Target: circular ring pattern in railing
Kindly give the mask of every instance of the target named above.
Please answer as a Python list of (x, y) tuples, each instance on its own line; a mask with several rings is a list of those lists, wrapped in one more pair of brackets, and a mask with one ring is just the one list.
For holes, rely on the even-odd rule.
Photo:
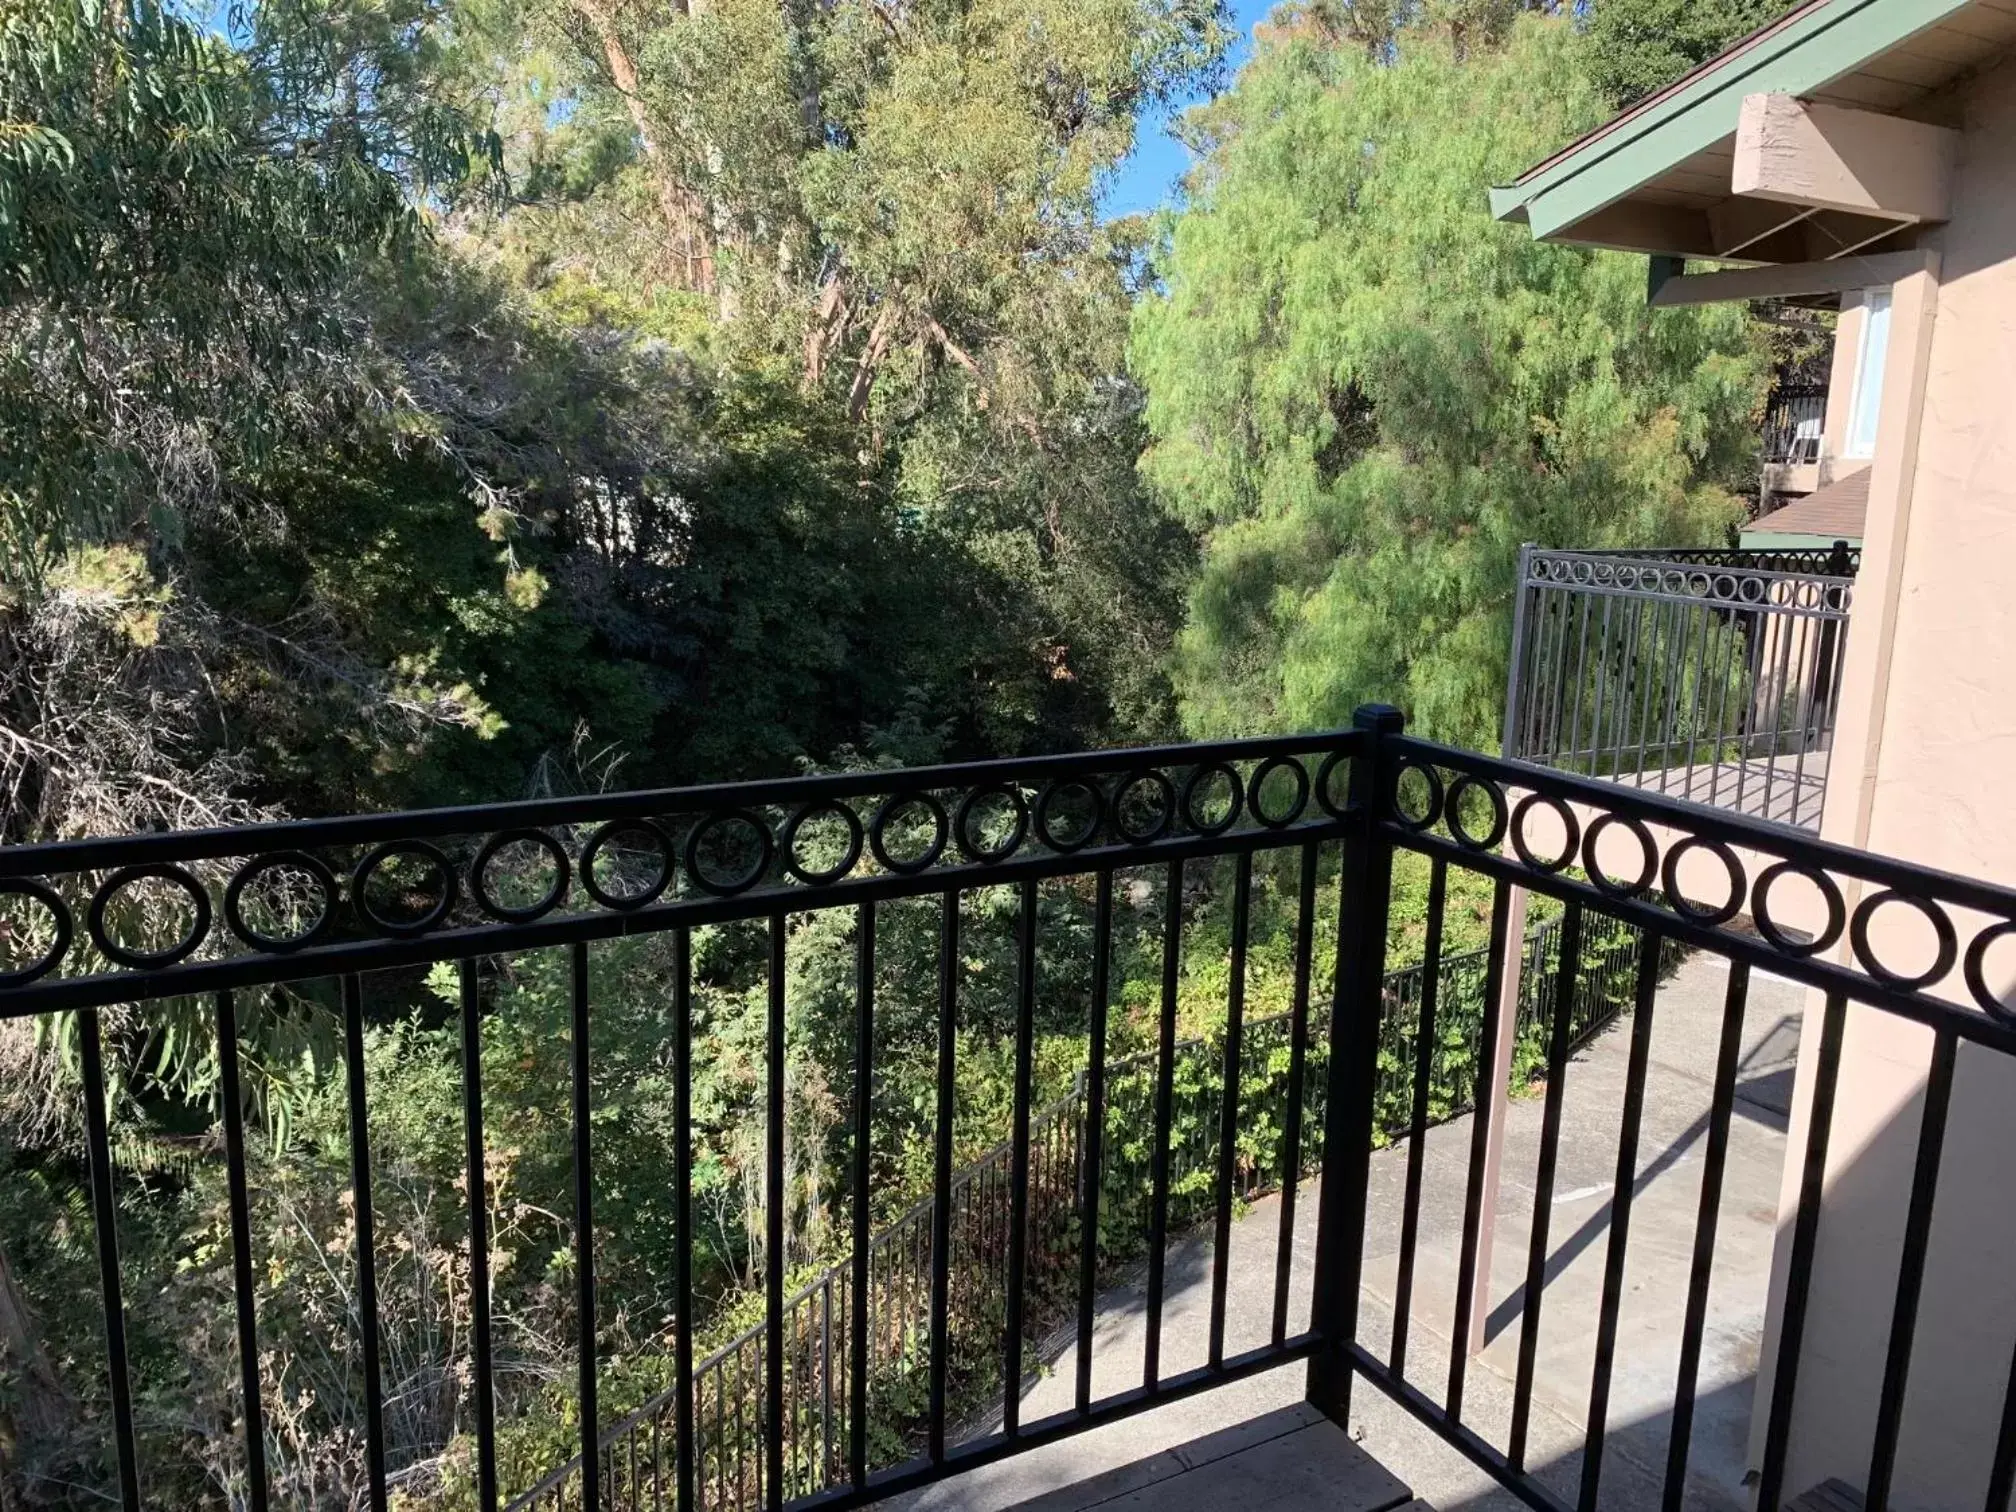
[[(229, 881), (223, 896), (223, 913), (228, 926), (241, 940), (259, 950), (279, 954), (295, 952), (319, 940), (334, 924), (338, 906), (338, 887), (332, 871), (317, 858), (299, 850), (262, 854), (240, 868)], [(290, 936), (275, 936), (252, 927), (243, 916), (243, 893), (253, 881), (271, 871), (293, 870), (310, 876), (321, 892), (320, 907), (310, 927)]]
[[(1221, 761), (1212, 761), (1194, 768), (1182, 785), (1180, 807), (1185, 821), (1195, 833), (1206, 836), (1216, 836), (1229, 830), (1236, 822), (1241, 812), (1244, 786), (1231, 764)], [(1225, 786), (1227, 802), (1225, 814), (1216, 820), (1207, 820), (1199, 815), (1197, 805), (1206, 783), (1221, 779)]]
[[(1509, 822), (1508, 807), (1502, 788), (1495, 782), (1478, 778), (1467, 773), (1458, 775), (1448, 788), (1444, 801), (1445, 828), (1458, 844), (1475, 853), (1495, 850), (1505, 837)], [(1463, 823), (1463, 800), (1472, 791), (1483, 792), (1491, 806), (1493, 817), (1491, 829), (1481, 838), (1472, 834)]]
[[(1254, 770), (1247, 786), (1247, 807), (1254, 819), (1262, 826), (1272, 829), (1286, 828), (1300, 818), (1307, 808), (1310, 795), (1310, 780), (1307, 770), (1298, 759), (1285, 755), (1276, 755), (1261, 762)], [(1277, 771), (1289, 773), (1292, 778), (1293, 798), (1284, 812), (1270, 815), (1265, 806), (1264, 797), (1267, 781)]]
[[(1166, 774), (1154, 768), (1141, 768), (1125, 776), (1114, 788), (1110, 802), (1112, 829), (1127, 843), (1138, 845), (1150, 844), (1164, 836), (1174, 823), (1177, 805), (1175, 786)], [(1154, 787), (1160, 796), (1158, 816), (1151, 828), (1135, 829), (1128, 821), (1128, 795), (1142, 783)]]
[[(1581, 846), (1584, 873), (1594, 887), (1611, 897), (1636, 898), (1647, 892), (1659, 877), (1659, 858), (1657, 845), (1648, 827), (1634, 816), (1613, 812), (1606, 812), (1596, 817), (1586, 829)], [(1616, 881), (1603, 870), (1597, 855), (1598, 839), (1611, 825), (1624, 825), (1641, 846), (1642, 864), (1638, 875), (1627, 884)]]
[[(1926, 899), (1888, 888), (1866, 896), (1855, 909), (1850, 922), (1850, 940), (1856, 959), (1868, 974), (1896, 990), (1913, 991), (1944, 978), (1952, 968), (1958, 953), (1957, 939), (1953, 925), (1943, 909)], [(1931, 925), (1937, 942), (1933, 961), (1922, 973), (1913, 974), (1894, 972), (1880, 960), (1873, 948), (1869, 933), (1871, 921), (1883, 906), (1893, 903), (1915, 910)]]
[[(453, 909), (457, 897), (456, 872), (442, 851), (430, 843), (418, 840), (391, 841), (370, 850), (353, 871), (350, 886), (352, 906), (362, 921), (381, 933), (398, 939), (423, 935), (444, 921)], [(403, 921), (385, 918), (376, 911), (369, 898), (369, 884), (381, 865), (396, 856), (417, 857), (436, 870), (438, 895), (431, 906), (415, 919)]]
[(1970, 943), (1963, 959), (1963, 971), (1966, 982), (1978, 1005), (1993, 1018), (2004, 1024), (2016, 1024), (2016, 1005), (2008, 1004), (1990, 988), (1985, 973), (1987, 951), (1996, 943), (2005, 938), (2016, 937), (2016, 920), (2004, 920), (1982, 930)]
[[(1404, 758), (1395, 765), (1389, 798), (1389, 807), (1396, 821), (1410, 832), (1422, 832), (1433, 826), (1441, 816), (1444, 799), (1444, 787), (1440, 774), (1434, 767), (1410, 758)], [(1401, 799), (1402, 782), (1410, 772), (1420, 775), (1427, 787), (1427, 803), (1424, 811), (1418, 816), (1410, 813), (1404, 806)]]
[[(480, 910), (491, 917), (507, 923), (523, 923), (538, 919), (559, 905), (566, 898), (570, 877), (570, 864), (564, 848), (549, 834), (531, 827), (500, 831), (488, 839), (478, 851), (470, 866), (469, 879), (471, 894)], [(553, 879), (545, 893), (529, 905), (509, 905), (499, 902), (489, 891), (487, 872), (491, 863), (508, 845), (528, 843), (546, 854), (553, 867)]]
[[(1731, 920), (1743, 909), (1748, 879), (1734, 850), (1720, 840), (1701, 836), (1686, 836), (1667, 851), (1662, 870), (1662, 877), (1667, 903), (1674, 913), (1691, 923), (1704, 928), (1715, 928)], [(1729, 896), (1723, 904), (1704, 909), (1687, 897), (1679, 885), (1678, 870), (1681, 859), (1696, 847), (1706, 849), (1724, 864), (1729, 880)]]
[[(791, 814), (784, 825), (778, 845), (785, 870), (802, 883), (815, 887), (831, 884), (848, 875), (859, 862), (864, 846), (864, 828), (852, 807), (836, 799), (826, 798), (802, 805)], [(834, 865), (823, 869), (810, 869), (798, 857), (796, 846), (802, 827), (808, 822), (830, 816), (840, 819), (847, 836), (841, 857)]]
[[(674, 842), (658, 824), (647, 818), (613, 819), (595, 830), (581, 852), (578, 873), (581, 885), (598, 904), (615, 911), (628, 911), (643, 907), (662, 895), (672, 881), (675, 868)], [(596, 875), (595, 863), (606, 844), (619, 835), (644, 837), (658, 854), (659, 865), (656, 873), (647, 884), (633, 891), (616, 892), (604, 887)]]
[[(1065, 777), (1050, 782), (1040, 792), (1035, 806), (1033, 821), (1035, 832), (1046, 846), (1059, 853), (1071, 853), (1083, 848), (1096, 837), (1104, 817), (1105, 806), (1104, 797), (1096, 782), (1089, 778)], [(1062, 796), (1076, 791), (1085, 794), (1090, 803), (1089, 813), (1077, 830), (1060, 837), (1050, 828), (1054, 806)]]
[[(693, 885), (713, 895), (724, 897), (741, 893), (756, 885), (767, 873), (775, 856), (775, 841), (768, 825), (758, 815), (747, 809), (735, 808), (714, 811), (704, 816), (687, 835), (684, 858), (687, 875)], [(731, 824), (740, 824), (755, 838), (755, 858), (743, 871), (723, 880), (709, 875), (702, 860), (701, 848), (707, 839)]]
[[(1348, 773), (1347, 763), (1352, 759), (1349, 749), (1339, 749), (1330, 753), (1320, 765), (1314, 783), (1314, 794), (1319, 807), (1332, 818), (1343, 819), (1347, 816), (1349, 808)], [(1332, 779), (1340, 768), (1347, 770), (1347, 789), (1344, 801), (1340, 803), (1332, 795)]]
[[(1574, 861), (1580, 850), (1580, 825), (1571, 807), (1564, 801), (1551, 795), (1530, 791), (1513, 809), (1510, 820), (1510, 837), (1515, 851), (1522, 863), (1534, 870), (1549, 874), (1558, 873)], [(1551, 861), (1543, 861), (1532, 851), (1525, 833), (1526, 818), (1536, 805), (1546, 805), (1558, 816), (1563, 830), (1564, 842), (1562, 853)]]
[(74, 937), (74, 927), (70, 911), (60, 896), (55, 891), (39, 881), (24, 878), (0, 881), (0, 897), (16, 896), (28, 898), (42, 905), (51, 917), (52, 943), (40, 958), (28, 966), (8, 972), (0, 972), (0, 988), (21, 987), (39, 979), (60, 964)]
[[(94, 945), (113, 962), (133, 969), (158, 969), (181, 961), (198, 948), (209, 929), (212, 915), (210, 900), (202, 885), (185, 869), (173, 864), (147, 863), (119, 868), (97, 888), (87, 911), (87, 928)], [(153, 952), (132, 951), (112, 940), (105, 926), (107, 910), (114, 895), (132, 882), (147, 879), (165, 881), (180, 890), (189, 899), (192, 913), (188, 929), (173, 945)]]
[[(1846, 922), (1846, 905), (1839, 887), (1828, 874), (1782, 859), (1769, 867), (1757, 878), (1751, 898), (1751, 913), (1760, 935), (1774, 948), (1786, 954), (1801, 958), (1813, 956), (1831, 947), (1840, 937)], [(1797, 875), (1811, 882), (1820, 893), (1828, 911), (1827, 927), (1810, 941), (1801, 942), (1791, 937), (1773, 918), (1767, 900), (1773, 886), (1788, 875)]]
[[(925, 871), (939, 858), (948, 842), (950, 827), (943, 804), (932, 794), (920, 790), (893, 795), (884, 801), (872, 818), (869, 829), (870, 846), (878, 862), (892, 872), (908, 875)], [(922, 808), (933, 823), (933, 836), (926, 848), (913, 858), (897, 858), (888, 847), (886, 832), (891, 821), (905, 810), (913, 806)]]
[[(987, 784), (968, 791), (959, 804), (953, 818), (953, 837), (959, 850), (970, 860), (983, 865), (997, 864), (1010, 858), (1020, 849), (1027, 837), (1030, 823), (1030, 811), (1027, 801), (1016, 786), (1005, 782)], [(1005, 800), (1013, 817), (1008, 836), (992, 848), (977, 844), (972, 833), (972, 822), (980, 803), (991, 797)]]

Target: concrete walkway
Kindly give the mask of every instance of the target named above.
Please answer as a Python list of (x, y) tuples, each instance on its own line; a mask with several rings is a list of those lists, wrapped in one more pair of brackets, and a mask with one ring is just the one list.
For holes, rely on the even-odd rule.
[[(1605, 1509), (1658, 1505), (1691, 1259), (1727, 968), (1719, 958), (1697, 954), (1661, 989), (1655, 1007), (1601, 1496)], [(1751, 981), (1699, 1384), (1686, 1505), (1701, 1512), (1743, 1509), (1751, 1399), (1775, 1226), (1802, 989), (1760, 973)], [(1566, 1076), (1528, 1459), (1542, 1479), (1572, 1501), (1579, 1478), (1631, 1024), (1624, 1019), (1574, 1057)], [(896, 1502), (919, 1512), (995, 1512), (1165, 1454), (1300, 1402), (1304, 1371), (1291, 1365), (977, 1471)], [(1470, 1370), (1464, 1419), (1501, 1447), (1510, 1421), (1543, 1101), (1537, 1095), (1513, 1102), (1508, 1120), (1487, 1345)], [(1439, 1401), (1446, 1387), (1471, 1123), (1466, 1116), (1429, 1132), (1406, 1377)], [(1509, 1512), (1521, 1504), (1363, 1381), (1354, 1392), (1352, 1436), (1388, 1472), (1441, 1512)], [(1405, 1145), (1374, 1155), (1360, 1338), (1383, 1354), (1391, 1336), (1406, 1161)], [(1253, 1206), (1233, 1227), (1226, 1349), (1231, 1354), (1265, 1343), (1270, 1329), (1280, 1202), (1271, 1198)], [(1163, 1348), (1165, 1374), (1205, 1363), (1212, 1251), (1208, 1230), (1171, 1244)], [(1094, 1341), (1094, 1398), (1140, 1385), (1145, 1299), (1138, 1279), (1101, 1297)], [(1069, 1408), (1075, 1379), (1075, 1343), (1067, 1330), (1044, 1353), (1052, 1368), (1024, 1392), (1024, 1421)], [(1316, 1192), (1306, 1185), (1298, 1203), (1289, 1330), (1308, 1326)], [(1081, 1493), (1041, 1503), (1046, 1512), (1092, 1505)], [(974, 1436), (998, 1428), (998, 1418), (971, 1426)]]

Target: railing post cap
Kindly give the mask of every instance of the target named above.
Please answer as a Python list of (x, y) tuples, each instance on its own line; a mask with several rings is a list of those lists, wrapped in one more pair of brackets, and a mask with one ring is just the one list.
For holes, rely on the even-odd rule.
[(1378, 703), (1361, 704), (1353, 713), (1353, 728), (1381, 735), (1402, 733), (1406, 722), (1403, 712), (1394, 706)]

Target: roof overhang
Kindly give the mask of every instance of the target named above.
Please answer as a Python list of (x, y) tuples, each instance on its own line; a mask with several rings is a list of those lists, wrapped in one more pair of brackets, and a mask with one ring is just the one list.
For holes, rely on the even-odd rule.
[(1747, 264), (1806, 264), (1911, 247), (1916, 227), (1943, 220), (1957, 134), (1940, 123), (1940, 91), (2016, 46), (2016, 0), (1811, 0), (1523, 174), (1515, 183), (1490, 190), (1493, 216), (1528, 225), (1536, 239), (1649, 253), (1665, 259), (1714, 259)]

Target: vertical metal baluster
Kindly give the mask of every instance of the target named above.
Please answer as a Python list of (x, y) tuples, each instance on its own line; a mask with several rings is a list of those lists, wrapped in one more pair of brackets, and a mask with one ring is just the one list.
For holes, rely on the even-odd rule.
[(833, 1314), (834, 1279), (829, 1269), (824, 1277), (821, 1295), (819, 1380), (821, 1397), (821, 1433), (816, 1489), (823, 1489), (837, 1480), (834, 1424), (835, 1420), (833, 1382), (834, 1351)]
[(1476, 1086), (1473, 1090), (1472, 1136), (1455, 1301), (1451, 1359), (1445, 1409), (1451, 1422), (1461, 1422), (1481, 1226), (1483, 1173), (1492, 1132), (1490, 1110), (1494, 1101), (1482, 1083), (1496, 1062), (1500, 999), (1509, 932), (1510, 884), (1502, 878), (1494, 883)]
[(227, 990), (217, 994), (220, 1087), (219, 1094), (226, 1143), (229, 1214), (233, 1245), (233, 1271), (242, 1400), (245, 1417), (247, 1504), (250, 1512), (266, 1512), (268, 1497), (259, 1370), (238, 1032), (233, 994)]
[(1580, 597), (1580, 618), (1573, 674), (1572, 711), (1564, 746), (1563, 763), (1566, 769), (1573, 772), (1577, 747), (1580, 741), (1581, 719), (1588, 668), (1589, 625), (1591, 616), (1591, 596), (1583, 593)]
[(1544, 721), (1542, 715), (1550, 690), (1551, 667), (1547, 654), (1547, 641), (1552, 619), (1553, 594), (1537, 584), (1532, 591), (1529, 610), (1530, 666), (1521, 686), (1522, 708), (1514, 712), (1519, 721), (1517, 754), (1527, 760), (1542, 760), (1541, 744), (1544, 739)]
[[(676, 1070), (674, 1085), (674, 1219), (677, 1232), (674, 1265), (674, 1302), (678, 1325), (675, 1340), (674, 1442), (676, 1501), (679, 1512), (699, 1512), (693, 1346), (692, 1222), (692, 973), (690, 932), (682, 927), (673, 931), (673, 1005)], [(720, 1458), (720, 1385), (717, 1371), (716, 1392), (715, 1455)]]
[(1507, 1453), (1508, 1463), (1516, 1470), (1523, 1469), (1531, 1406), (1548, 1247), (1549, 1222), (1558, 1151), (1574, 987), (1581, 946), (1581, 905), (1571, 898), (1564, 906), (1546, 1087), (1527, 1271), (1525, 1282), (1513, 1410)]
[(784, 1186), (785, 1092), (785, 916), (773, 913), (769, 922), (765, 1184), (766, 1220), (765, 1332), (760, 1352), (764, 1367), (765, 1405), (763, 1474), (759, 1483), (766, 1506), (774, 1512), (782, 1507), (784, 1488), (784, 1350), (783, 1345), (786, 1212)]
[(1003, 1420), (1005, 1433), (1011, 1440), (1019, 1435), (1030, 1174), (1030, 1132), (1038, 893), (1037, 883), (1031, 880), (1021, 883), (1021, 923), (1018, 942), (1018, 996), (1010, 1166), (1010, 1208), (1008, 1234), (1006, 1311), (1003, 1378)]
[(1657, 671), (1666, 649), (1664, 634), (1668, 606), (1662, 600), (1655, 600), (1645, 608), (1650, 632), (1647, 637), (1639, 713), (1639, 734), (1637, 756), (1634, 770), (1635, 786), (1643, 787), (1656, 714), (1660, 680)]
[(869, 1191), (871, 1147), (876, 912), (873, 902), (860, 904), (857, 913), (856, 1039), (852, 1233), (852, 1305), (848, 1315), (851, 1361), (848, 1462), (850, 1482), (857, 1493), (865, 1489), (867, 1472), (868, 1314), (870, 1239)]
[(484, 1512), (495, 1512), (498, 1497), (491, 1339), (491, 1310), (488, 1262), (487, 1164), (483, 1131), (480, 999), (475, 961), (465, 959), (459, 966), (466, 1173), (469, 1214), (473, 1366), (473, 1385), (478, 1442), (477, 1455), (478, 1506)]
[(1815, 1068), (1811, 1110), (1807, 1134), (1774, 1377), (1770, 1394), (1764, 1456), (1756, 1506), (1777, 1507), (1783, 1499), (1783, 1484), (1814, 1251), (1816, 1244), (1846, 1012), (1846, 998), (1834, 993), (1826, 998)]
[[(1602, 616), (1598, 636), (1598, 662), (1594, 692), (1586, 774), (1592, 777), (1598, 775), (1597, 762), (1605, 700), (1610, 672), (1611, 624), (1614, 598), (1606, 594), (1603, 598)], [(1576, 770), (1572, 752), (1568, 769)]]
[(385, 1455), (375, 1259), (374, 1215), (372, 1210), (361, 990), (360, 978), (353, 973), (342, 978), (353, 1204), (358, 1272), (359, 1328), (365, 1387), (367, 1475), (371, 1512), (386, 1512)]
[(1562, 715), (1566, 707), (1570, 675), (1570, 660), (1568, 650), (1576, 596), (1562, 590), (1557, 590), (1552, 594), (1555, 626), (1551, 667), (1547, 689), (1547, 705), (1543, 718), (1544, 748), (1549, 765), (1559, 761)]
[(599, 1497), (592, 1472), (599, 1431), (597, 1333), (592, 1205), (591, 1082), (588, 967), (586, 942), (577, 942), (571, 949), (571, 1059), (577, 1307), (579, 1318), (578, 1394), (581, 1432), (582, 1512), (597, 1512)]
[(1244, 998), (1251, 905), (1252, 852), (1243, 849), (1236, 858), (1230, 950), (1227, 1015), (1222, 1063), (1214, 1241), (1209, 1326), (1209, 1363), (1214, 1369), (1223, 1366), (1225, 1339), (1241, 1075)]
[(1772, 686), (1771, 737), (1770, 755), (1767, 761), (1761, 816), (1767, 819), (1771, 818), (1771, 796), (1778, 769), (1784, 723), (1785, 692), (1790, 673), (1792, 640), (1790, 620), (1781, 614), (1773, 617), (1778, 621), (1776, 638), (1779, 642), (1777, 672)]
[(121, 1290), (115, 1207), (98, 1010), (86, 1009), (76, 1013), (86, 1112), (87, 1147), (107, 1354), (108, 1382), (112, 1401), (121, 1505), (125, 1512), (140, 1512), (137, 1466), (137, 1446), (131, 1406), (125, 1321)]
[(1617, 750), (1611, 751), (1611, 776), (1621, 776), (1625, 767), (1625, 748), (1631, 744), (1631, 706), (1645, 682), (1645, 670), (1639, 663), (1645, 639), (1645, 612), (1652, 606), (1634, 601), (1631, 605), (1631, 646), (1625, 655), (1625, 683), (1617, 691)]
[(1151, 1152), (1151, 1204), (1144, 1359), (1144, 1387), (1152, 1391), (1160, 1384), (1159, 1365), (1164, 1302), (1170, 1175), (1170, 1143), (1173, 1114), (1173, 1071), (1182, 920), (1183, 862), (1171, 861), (1167, 870), (1153, 1142)]
[(1719, 610), (1713, 623), (1720, 628), (1725, 647), (1716, 691), (1715, 738), (1711, 760), (1710, 786), (1707, 801), (1711, 805), (1717, 805), (1722, 771), (1727, 762), (1729, 690), (1735, 675), (1736, 659), (1740, 641), (1734, 616)]
[(1846, 660), (1846, 639), (1850, 626), (1848, 615), (1848, 596), (1843, 590), (1839, 597), (1829, 599), (1830, 604), (1835, 605), (1839, 616), (1832, 624), (1835, 634), (1827, 643), (1824, 653), (1828, 656), (1827, 688), (1823, 747), (1828, 753), (1831, 762), (1832, 738), (1841, 701), (1842, 683)]
[(1703, 709), (1708, 643), (1712, 621), (1712, 610), (1705, 600), (1698, 608), (1699, 627), (1696, 636), (1694, 677), (1687, 694), (1688, 712), (1687, 727), (1686, 781), (1682, 797), (1692, 799)]
[(1763, 631), (1765, 621), (1761, 613), (1753, 610), (1744, 612), (1741, 618), (1745, 633), (1742, 730), (1737, 780), (1736, 810), (1744, 813), (1744, 797), (1749, 781), (1750, 756), (1756, 733), (1758, 684), (1765, 654)]
[(737, 1508), (744, 1506), (749, 1483), (746, 1428), (744, 1406), (747, 1393), (747, 1368), (745, 1364), (745, 1346), (738, 1344), (734, 1350), (735, 1384), (732, 1401), (734, 1420), (733, 1438), (734, 1468), (734, 1497)]
[(1089, 1027), (1083, 1158), (1078, 1164), (1081, 1191), (1076, 1406), (1081, 1415), (1090, 1411), (1092, 1379), (1093, 1331), (1098, 1267), (1106, 1105), (1108, 994), (1114, 876), (1110, 869), (1101, 869), (1096, 881), (1092, 990)]
[(1672, 627), (1665, 686), (1665, 708), (1661, 731), (1660, 792), (1666, 792), (1675, 748), (1675, 728), (1678, 718), (1680, 684), (1685, 658), (1687, 621), (1690, 607), (1682, 602), (1671, 606)]
[(1311, 970), (1313, 953), (1314, 910), (1318, 863), (1318, 843), (1311, 841), (1302, 845), (1293, 984), (1291, 1040), (1282, 1160), (1280, 1220), (1277, 1241), (1274, 1305), (1270, 1338), (1276, 1348), (1285, 1343), (1292, 1272), (1295, 1218), (1300, 1174)]
[(1401, 1241), (1390, 1358), (1393, 1376), (1404, 1378), (1423, 1181), (1436, 1022), (1446, 888), (1446, 864), (1439, 856), (1431, 864), (1424, 956), (1419, 971), (1419, 993), (1409, 1151), (1406, 1172)]
[(936, 1119), (934, 1131), (934, 1177), (931, 1239), (928, 1454), (933, 1463), (942, 1463), (945, 1456), (948, 1354), (948, 1292), (954, 1100), (953, 1091), (959, 948), (959, 893), (949, 890), (943, 897), (939, 951), (940, 980), (937, 1060)]
[[(1800, 811), (1805, 790), (1804, 768), (1807, 749), (1812, 739), (1811, 728), (1817, 693), (1813, 643), (1816, 620), (1802, 616), (1800, 620), (1800, 647), (1798, 656), (1800, 691), (1795, 714), (1797, 729), (1792, 788), (1793, 796), (1789, 821), (1796, 825), (1802, 823)], [(1817, 827), (1818, 817), (1816, 812), (1814, 822)]]
[(1578, 1506), (1592, 1512), (1597, 1506), (1633, 1196), (1637, 1174), (1637, 1157), (1662, 943), (1657, 934), (1647, 934), (1640, 940), (1633, 1024), (1622, 1113), (1609, 1240), (1601, 1300)]
[(662, 1410), (654, 1411), (651, 1421), (651, 1470), (652, 1500), (654, 1512), (663, 1512), (664, 1465), (662, 1451)]
[(1879, 1405), (1865, 1505), (1867, 1512), (1886, 1512), (1894, 1472), (1917, 1317), (1951, 1095), (1958, 1039), (1951, 1029), (1939, 1029), (1935, 1034), (1919, 1134), (1919, 1139)]

